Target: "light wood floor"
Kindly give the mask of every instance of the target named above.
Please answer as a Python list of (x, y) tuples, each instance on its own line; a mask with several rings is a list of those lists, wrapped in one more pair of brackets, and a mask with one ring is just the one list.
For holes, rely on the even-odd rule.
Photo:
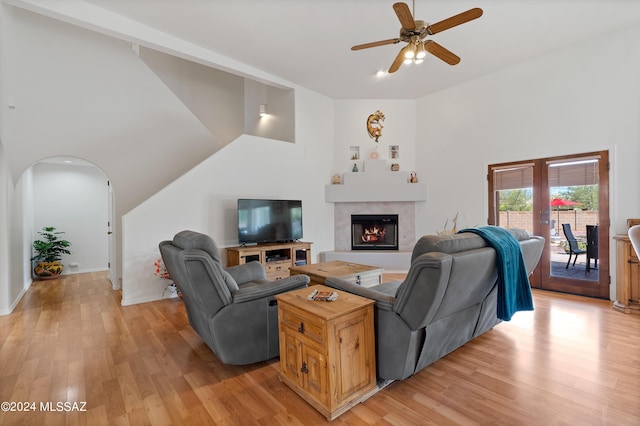
[[(243, 367), (222, 365), (189, 326), (181, 300), (173, 299), (125, 307), (120, 306), (120, 292), (112, 291), (104, 273), (70, 275), (52, 282), (34, 282), (13, 314), (0, 317), (0, 401), (36, 402), (36, 412), (0, 412), (0, 425), (70, 425), (125, 425), (286, 424), (301, 425), (326, 424), (326, 420), (277, 379), (278, 359)], [(477, 425), (640, 425), (640, 316), (625, 315), (612, 310), (610, 302), (534, 290), (535, 312), (518, 312), (511, 322), (503, 323), (407, 380), (392, 384), (332, 422), (337, 425), (446, 425), (450, 424)], [(41, 412), (39, 402), (86, 402), (86, 412)]]

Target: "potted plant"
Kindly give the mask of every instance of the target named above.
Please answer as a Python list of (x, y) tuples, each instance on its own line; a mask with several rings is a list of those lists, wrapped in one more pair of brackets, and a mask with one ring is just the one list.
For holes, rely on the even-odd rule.
[(43, 230), (38, 232), (43, 238), (33, 241), (33, 248), (36, 253), (31, 260), (38, 262), (34, 270), (35, 275), (41, 279), (53, 279), (58, 277), (63, 271), (63, 265), (60, 263), (62, 254), (72, 254), (67, 248), (72, 244), (68, 241), (58, 237), (65, 232), (58, 231), (53, 227), (43, 227)]

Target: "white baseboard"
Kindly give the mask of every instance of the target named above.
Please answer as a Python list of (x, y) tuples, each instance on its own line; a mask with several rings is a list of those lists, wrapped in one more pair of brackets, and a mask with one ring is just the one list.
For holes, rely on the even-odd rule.
[(121, 306), (126, 306), (163, 300), (164, 299), (176, 298), (178, 297), (176, 292), (166, 292), (166, 296), (170, 295), (170, 297), (166, 297), (148, 296), (136, 298), (131, 298), (125, 299), (124, 296), (121, 302)]
[(126, 306), (138, 304), (151, 302), (161, 300), (160, 298), (152, 296), (146, 296), (148, 297), (132, 298), (127, 298), (123, 297), (121, 301), (121, 306)]
[(100, 272), (108, 271), (108, 268), (103, 267), (99, 268), (93, 268), (78, 270), (71, 270), (71, 268), (66, 267), (63, 271), (62, 275), (70, 275), (83, 273)]
[(33, 280), (32, 280), (27, 283), (25, 283), (25, 285), (22, 290), (18, 296), (8, 308), (0, 310), (0, 316), (3, 316), (11, 314), (17, 305), (21, 300), (26, 292), (29, 288), (33, 282)]

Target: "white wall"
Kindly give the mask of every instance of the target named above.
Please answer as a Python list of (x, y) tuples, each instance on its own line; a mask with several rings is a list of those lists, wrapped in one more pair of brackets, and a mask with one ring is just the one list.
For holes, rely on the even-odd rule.
[[(12, 186), (7, 169), (6, 160), (2, 143), (0, 138), (0, 235), (8, 235), (10, 223), (9, 220), (10, 202), (11, 204), (10, 191)], [(5, 267), (0, 269), (0, 316), (9, 313), (9, 306), (11, 302), (9, 295), (10, 291), (10, 274), (13, 268)], [(0, 238), (0, 264), (5, 265), (10, 265), (9, 238)]]
[[(378, 159), (386, 162), (387, 171), (393, 162), (399, 164), (400, 170), (407, 173), (416, 169), (416, 144), (420, 143), (420, 133), (416, 131), (416, 100), (389, 100), (361, 99), (359, 100), (336, 100), (334, 117), (336, 129), (334, 163), (331, 174), (350, 175), (355, 162), (360, 173), (364, 170), (363, 163), (368, 160), (373, 150), (377, 151)], [(389, 203), (340, 203), (335, 210), (335, 250), (350, 250), (351, 246), (350, 232), (351, 228), (350, 219), (351, 214), (381, 214), (396, 213), (400, 215), (400, 250), (411, 250), (416, 240), (415, 228), (416, 216), (416, 206), (425, 202), (405, 203), (387, 202)], [(378, 142), (368, 136), (366, 119), (378, 110), (384, 114), (382, 134)], [(356, 161), (351, 160), (351, 146), (359, 147), (360, 160)], [(399, 158), (391, 159), (389, 147), (395, 144), (399, 149)]]
[(0, 235), (5, 238), (0, 238), (0, 264), (4, 266), (0, 272), (0, 315), (7, 315), (11, 313), (31, 283), (31, 264), (29, 260), (31, 256), (30, 246), (31, 242), (32, 211), (31, 207), (32, 203), (31, 190), (32, 180), (30, 171), (25, 173), (15, 186), (9, 174), (6, 165), (2, 143), (0, 141)]
[[(610, 149), (611, 170), (610, 181), (611, 236), (626, 231), (626, 217), (640, 217), (640, 193), (637, 189), (640, 178), (638, 163), (640, 156), (640, 58), (640, 28), (636, 27), (563, 50), (424, 98), (418, 101), (417, 114), (425, 119), (417, 129), (425, 135), (416, 148), (417, 172), (427, 184), (427, 201), (418, 215), (425, 219), (418, 222), (418, 233), (432, 233), (435, 226), (460, 212), (458, 227), (487, 224), (487, 191), (486, 176), (487, 164)], [(615, 283), (615, 254), (612, 249), (612, 282)], [(615, 296), (615, 285), (611, 286), (611, 297)]]
[(234, 140), (244, 132), (244, 78), (242, 77), (146, 48), (139, 47), (140, 57), (171, 90), (207, 128), (213, 136), (214, 140), (222, 146)]
[[(11, 278), (12, 286), (16, 285), (20, 285), (20, 293), (24, 292), (32, 282), (32, 272), (33, 268), (31, 260), (32, 254), (34, 205), (33, 188), (33, 174), (31, 170), (27, 170), (18, 181), (13, 192), (13, 198), (11, 208), (11, 218), (10, 222), (11, 226), (11, 263), (13, 267), (11, 273)], [(16, 304), (22, 294), (14, 293)]]
[(71, 255), (62, 255), (62, 263), (65, 267), (63, 274), (99, 271), (108, 270), (108, 239), (107, 232), (108, 210), (108, 191), (106, 175), (94, 166), (75, 166), (45, 163), (38, 163), (32, 167), (33, 171), (33, 240), (41, 237), (36, 233), (44, 227), (52, 226), (65, 233), (59, 237), (71, 242)]
[[(244, 88), (245, 92), (244, 103), (245, 108), (244, 117), (244, 134), (291, 142), (295, 142), (295, 95), (293, 90), (284, 90), (273, 86), (269, 86), (257, 81), (246, 79)], [(266, 106), (267, 116), (259, 116), (259, 108), (262, 103)]]
[[(4, 135), (2, 130), (5, 126), (4, 115), (0, 113), (0, 236), (5, 236), (0, 238), (0, 265), (6, 265), (0, 272), (0, 315), (5, 315), (9, 313), (12, 301), (9, 296), (12, 287), (10, 276), (13, 267), (10, 263), (10, 238), (8, 237), (10, 226), (9, 214), (12, 200), (10, 195), (13, 184), (10, 176), (7, 158), (5, 154), (3, 139)], [(7, 89), (3, 81), (5, 80), (7, 71), (7, 60), (6, 49), (0, 49), (0, 99), (7, 99)], [(0, 5), (0, 46), (5, 45), (6, 34), (6, 27), (4, 14), (4, 10)]]
[[(333, 108), (330, 100), (302, 89), (296, 89), (296, 144), (245, 135), (228, 145), (137, 207), (123, 217), (123, 305), (160, 299), (167, 283), (153, 275), (153, 264), (159, 257), (158, 242), (172, 238), (179, 231), (188, 229), (210, 234), (220, 248), (238, 245), (236, 204), (238, 198), (302, 199), (304, 241), (312, 242), (312, 256), (315, 263), (319, 252), (333, 249), (333, 205), (324, 202), (324, 184), (329, 180), (333, 154), (334, 129), (332, 123)], [(226, 253), (222, 249), (223, 259), (226, 263)]]
[[(396, 145), (400, 146), (400, 159), (392, 161), (400, 164), (400, 170), (411, 171), (415, 169), (416, 165), (415, 151), (416, 141), (419, 136), (416, 132), (416, 100), (383, 100), (367, 99), (365, 100), (334, 100), (335, 110), (335, 151), (333, 173), (341, 174), (351, 171), (354, 163), (350, 158), (349, 146), (360, 146), (360, 159), (368, 159), (371, 151), (377, 148), (379, 159), (384, 159), (391, 163), (389, 159), (389, 145)], [(385, 120), (381, 122), (383, 126), (382, 135), (377, 143), (368, 136), (366, 123), (367, 118), (377, 110), (384, 112)], [(362, 171), (362, 161), (357, 161), (358, 167)], [(328, 175), (326, 183), (331, 183)]]
[(59, 155), (72, 155), (94, 163), (110, 177), (115, 189), (117, 209), (124, 213), (211, 154), (219, 147), (208, 130), (129, 47), (126, 42), (4, 5), (11, 37), (7, 42), (9, 71), (4, 84), (11, 88), (16, 105), (14, 110), (4, 110), (6, 127), (2, 129), (7, 156), (11, 158), (10, 167), (15, 182), (27, 167), (44, 158)]

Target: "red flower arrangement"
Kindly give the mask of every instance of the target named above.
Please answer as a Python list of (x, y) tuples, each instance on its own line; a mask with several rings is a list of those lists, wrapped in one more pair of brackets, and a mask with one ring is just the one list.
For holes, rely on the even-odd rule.
[[(161, 257), (154, 262), (154, 275), (163, 279), (170, 280), (172, 279), (168, 272)], [(175, 291), (180, 299), (183, 299), (182, 294), (176, 287), (175, 283), (170, 282), (165, 289), (162, 296), (163, 298), (168, 291)]]
[(154, 275), (155, 275), (163, 279), (167, 279), (170, 280), (171, 278), (161, 258), (158, 258), (154, 263), (155, 270)]

